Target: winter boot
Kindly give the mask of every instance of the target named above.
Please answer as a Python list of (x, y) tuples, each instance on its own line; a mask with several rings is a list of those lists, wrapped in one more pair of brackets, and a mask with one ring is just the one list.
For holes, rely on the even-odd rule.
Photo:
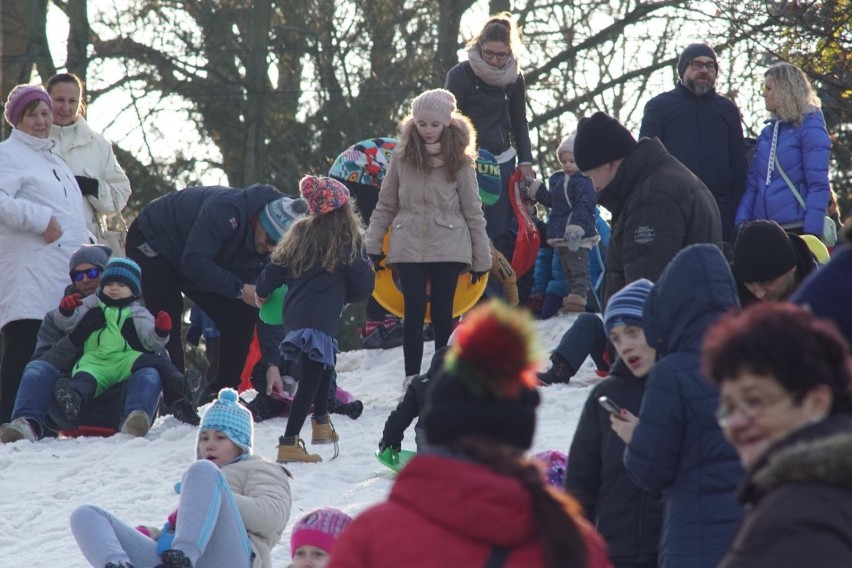
[(196, 408), (190, 401), (185, 398), (180, 398), (173, 403), (170, 407), (173, 416), (182, 422), (194, 426), (198, 426), (201, 420)]
[(312, 433), (312, 444), (326, 444), (338, 442), (339, 438), (338, 434), (336, 432), (328, 414), (315, 416), (311, 417)]
[(82, 398), (80, 394), (73, 389), (71, 382), (68, 378), (62, 377), (56, 383), (54, 389), (54, 398), (59, 405), (66, 418), (71, 421), (75, 420), (79, 414), (82, 403)]
[(161, 555), (162, 563), (155, 568), (192, 568), (192, 564), (182, 551), (174, 549), (162, 551)]
[(0, 428), (0, 442), (5, 443), (12, 443), (21, 440), (27, 440), (33, 442), (38, 439), (35, 430), (27, 419), (23, 418), (16, 418), (11, 423), (3, 424)]
[(151, 424), (147, 413), (141, 410), (134, 410), (129, 413), (122, 424), (120, 428), (121, 433), (127, 434), (136, 437), (143, 437), (148, 433)]
[(570, 294), (564, 298), (562, 308), (558, 311), (561, 313), (582, 313), (586, 311), (586, 301), (584, 297), (578, 294)]
[(363, 413), (363, 401), (357, 400), (347, 403), (343, 403), (336, 399), (329, 401), (328, 409), (329, 413), (345, 415), (354, 420), (358, 418)]
[(251, 413), (255, 424), (269, 419), (278, 417), (283, 415), (284, 408), (284, 404), (261, 392), (256, 395), (250, 402), (244, 403)]
[(309, 454), (306, 449), (304, 442), (299, 436), (289, 436), (291, 437), (280, 436), (277, 448), (277, 463), (294, 463), (298, 462), (307, 463), (317, 463), (323, 460), (318, 454)]
[(568, 383), (575, 373), (565, 358), (553, 352), (550, 358), (552, 363), (551, 367), (548, 371), (541, 373), (537, 373), (538, 379), (546, 385), (558, 383)]

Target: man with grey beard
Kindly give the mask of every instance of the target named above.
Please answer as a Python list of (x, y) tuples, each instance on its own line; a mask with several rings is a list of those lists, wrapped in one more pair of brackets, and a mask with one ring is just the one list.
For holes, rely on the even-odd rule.
[(679, 58), (677, 68), (680, 80), (674, 89), (656, 96), (646, 104), (639, 137), (658, 137), (667, 150), (695, 174), (713, 194), (720, 210), (724, 241), (733, 246), (735, 213), (744, 189), (748, 165), (739, 109), (734, 102), (714, 91), (719, 69), (716, 54), (712, 47), (705, 43), (695, 43), (685, 48)]

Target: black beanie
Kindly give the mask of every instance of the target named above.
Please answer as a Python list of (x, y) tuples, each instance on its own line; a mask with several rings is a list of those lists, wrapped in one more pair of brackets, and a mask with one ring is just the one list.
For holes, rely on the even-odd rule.
[(574, 155), (576, 164), (580, 171), (588, 171), (613, 161), (626, 157), (635, 147), (637, 143), (632, 134), (614, 118), (603, 112), (598, 112), (589, 117), (580, 120), (574, 144)]
[(536, 422), (536, 409), (540, 401), (536, 386), (537, 351), (534, 326), (527, 314), (493, 300), (476, 308), (465, 317), (457, 333), (456, 343), (449, 349), (444, 367), (433, 380), (428, 392), (423, 422), (428, 444), (447, 445), (466, 436), (476, 436), (524, 450), (531, 448)]
[(709, 57), (718, 65), (716, 53), (711, 46), (705, 43), (695, 43), (686, 47), (681, 54), (679, 59), (677, 68), (679, 77), (682, 78), (685, 71), (691, 60), (697, 57), (704, 56)]
[(736, 279), (741, 282), (746, 283), (766, 282), (777, 278), (792, 269), (797, 264), (797, 257), (793, 244), (785, 231), (776, 222), (767, 220), (759, 220), (748, 223), (738, 236), (734, 248), (733, 272)]

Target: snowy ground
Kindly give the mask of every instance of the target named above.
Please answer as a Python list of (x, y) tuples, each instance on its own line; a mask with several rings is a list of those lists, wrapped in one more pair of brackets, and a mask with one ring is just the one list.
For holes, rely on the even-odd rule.
[[(178, 502), (172, 488), (194, 458), (196, 430), (169, 417), (158, 419), (145, 439), (133, 439), (121, 434), (109, 438), (68, 439), (0, 445), (0, 568), (19, 566), (74, 568), (87, 566), (73, 539), (68, 524), (69, 515), (76, 506), (87, 503), (104, 507), (130, 523), (160, 526)], [(336, 506), (354, 516), (365, 508), (384, 499), (393, 482), (393, 474), (373, 458), (386, 418), (401, 396), (403, 357), (401, 348), (384, 351), (354, 351), (341, 354), (338, 363), (339, 385), (363, 400), (366, 409), (357, 421), (336, 414), (333, 422), (341, 437), (339, 458), (328, 463), (291, 465), (293, 506), (287, 530), (272, 555), (274, 567), (288, 566), (290, 527), (305, 512), (321, 506)], [(579, 415), (591, 387), (598, 380), (590, 359), (570, 384), (543, 389), (533, 452), (550, 449), (567, 452)], [(280, 418), (255, 425), (255, 452), (274, 460), (278, 435), (282, 433), (287, 419)], [(539, 324), (540, 340), (549, 352), (576, 317), (561, 316)], [(331, 456), (331, 446), (308, 447), (328, 460)], [(413, 429), (409, 429), (403, 447), (414, 450)], [(433, 353), (432, 344), (425, 344), (424, 372)]]

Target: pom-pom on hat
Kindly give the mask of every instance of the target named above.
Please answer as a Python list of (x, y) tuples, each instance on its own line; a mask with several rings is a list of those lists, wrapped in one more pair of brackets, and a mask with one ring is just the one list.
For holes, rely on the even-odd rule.
[(574, 153), (574, 148), (576, 136), (576, 130), (563, 139), (557, 149), (557, 158), (561, 160), (561, 155), (567, 152)]
[(643, 278), (630, 283), (613, 295), (609, 300), (606, 307), (604, 319), (605, 328), (608, 334), (615, 326), (628, 325), (642, 327), (644, 306), (647, 299), (654, 285), (650, 280)]
[(435, 89), (426, 91), (415, 98), (411, 104), (411, 113), (415, 120), (434, 121), (438, 121), (446, 127), (450, 125), (452, 114), (456, 107), (456, 100), (454, 96), (450, 91), (443, 89)]
[(474, 309), (466, 316), (457, 330), (455, 343), (449, 349), (443, 369), (433, 380), (424, 411), (424, 427), (429, 444), (446, 445), (468, 435), (478, 436), (521, 449), (527, 449), (531, 446), (536, 422), (535, 410), (540, 400), (536, 387), (538, 382), (535, 373), (540, 357), (533, 323), (525, 312), (511, 308), (498, 301), (491, 301)]
[(37, 100), (45, 102), (51, 111), (53, 110), (52, 101), (46, 90), (41, 85), (18, 85), (12, 89), (7, 98), (4, 108), (4, 114), (7, 121), (11, 126), (16, 127), (23, 115), (25, 107), (30, 103)]
[(307, 215), (309, 209), (307, 201), (301, 198), (297, 199), (293, 199), (289, 197), (282, 197), (266, 204), (261, 210), (258, 217), (266, 233), (275, 243), (279, 243), (293, 222)]
[(603, 112), (597, 112), (590, 117), (582, 119), (578, 126), (574, 144), (574, 154), (577, 167), (582, 171), (589, 171), (608, 163), (626, 157), (635, 147), (637, 143), (632, 134), (614, 118)]
[(321, 549), (330, 554), (334, 544), (341, 534), (353, 521), (352, 517), (337, 509), (331, 508), (323, 508), (311, 512), (302, 517), (294, 526), (291, 537), (291, 556), (295, 557), (296, 551), (303, 546), (312, 546)]
[(122, 257), (117, 257), (109, 260), (102, 274), (100, 284), (100, 289), (103, 290), (109, 283), (116, 282), (123, 284), (129, 287), (132, 293), (133, 297), (138, 298), (141, 293), (141, 269), (139, 265), (131, 259)]
[(748, 223), (740, 232), (735, 243), (732, 270), (736, 279), (743, 283), (766, 282), (779, 277), (790, 270), (796, 265), (797, 257), (793, 244), (784, 229), (774, 221), (766, 220), (756, 220)]
[(208, 408), (203, 417), (199, 429), (199, 437), (202, 432), (209, 430), (217, 430), (224, 434), (246, 454), (251, 454), (253, 450), (253, 422), (251, 412), (238, 402), (238, 393), (234, 389), (226, 388), (220, 390), (216, 401)]
[(82, 245), (73, 253), (69, 262), (69, 271), (73, 271), (80, 265), (86, 263), (90, 264), (104, 270), (113, 252), (111, 248), (104, 245), (97, 244), (95, 245)]
[(319, 215), (333, 211), (345, 205), (349, 200), (349, 191), (344, 184), (335, 179), (328, 177), (307, 175), (300, 180), (300, 193), (307, 202), (310, 215)]
[(716, 54), (712, 47), (705, 43), (695, 43), (686, 47), (680, 55), (677, 68), (679, 77), (683, 77), (686, 68), (694, 58), (704, 56), (709, 57), (718, 64)]

